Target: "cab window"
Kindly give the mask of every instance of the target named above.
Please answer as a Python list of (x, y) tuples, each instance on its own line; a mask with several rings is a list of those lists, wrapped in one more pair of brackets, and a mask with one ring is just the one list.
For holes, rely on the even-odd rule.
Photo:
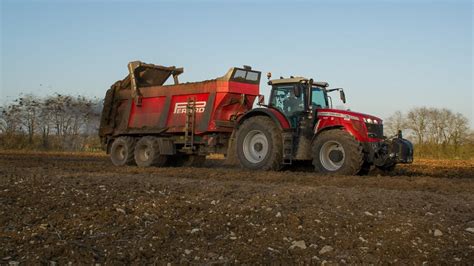
[(326, 96), (323, 89), (319, 87), (313, 86), (312, 89), (312, 100), (311, 98), (313, 109), (318, 108), (327, 108), (328, 106), (327, 99), (326, 101)]
[(304, 111), (304, 93), (300, 93), (299, 97), (296, 97), (293, 85), (286, 85), (284, 86), (280, 86), (276, 87), (273, 91), (271, 102), (272, 106), (279, 109), (285, 116), (289, 117), (293, 116), (299, 112)]

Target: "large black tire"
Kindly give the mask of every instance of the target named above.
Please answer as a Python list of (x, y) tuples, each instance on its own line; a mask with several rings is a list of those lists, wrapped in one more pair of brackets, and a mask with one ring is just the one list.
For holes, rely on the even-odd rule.
[(345, 175), (355, 175), (360, 172), (364, 161), (363, 156), (362, 148), (359, 142), (352, 136), (345, 131), (337, 129), (325, 131), (319, 134), (313, 144), (312, 148), (313, 160), (313, 164), (315, 168), (315, 171), (326, 174)]
[(110, 152), (110, 155), (112, 163), (117, 166), (131, 165), (135, 165), (134, 154), (135, 144), (136, 142), (134, 138), (126, 136), (121, 136), (123, 137), (119, 137), (113, 141)]
[(145, 136), (138, 141), (135, 146), (134, 158), (136, 163), (139, 167), (146, 167), (155, 166), (160, 167), (165, 166), (167, 162), (168, 156), (160, 154), (159, 142), (157, 138), (152, 136)]
[(248, 119), (239, 127), (237, 132), (236, 151), (240, 165), (245, 168), (255, 170), (280, 170), (282, 167), (283, 152), (282, 143), (282, 133), (280, 129), (269, 117), (261, 116), (256, 116)]

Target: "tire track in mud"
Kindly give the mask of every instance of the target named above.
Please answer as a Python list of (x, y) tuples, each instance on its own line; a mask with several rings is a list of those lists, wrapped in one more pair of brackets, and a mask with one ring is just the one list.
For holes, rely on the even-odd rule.
[[(156, 168), (142, 169), (134, 167), (117, 168), (112, 166), (107, 157), (94, 155), (0, 152), (0, 263), (18, 262), (99, 263), (115, 264), (166, 262), (179, 263), (320, 263), (324, 261), (338, 263), (423, 263), (468, 263), (474, 261), (474, 234), (465, 230), (474, 226), (474, 181), (471, 177), (473, 162), (425, 161), (402, 167), (390, 177), (377, 172), (367, 177), (330, 177), (317, 175), (309, 170), (274, 172), (245, 171), (234, 167), (225, 167), (220, 160), (209, 160), (204, 168)], [(447, 171), (449, 178), (440, 178)]]

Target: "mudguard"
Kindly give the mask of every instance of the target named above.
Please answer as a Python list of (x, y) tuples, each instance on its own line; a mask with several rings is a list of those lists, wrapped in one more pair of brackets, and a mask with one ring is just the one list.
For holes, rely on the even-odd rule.
[(277, 125), (279, 125), (282, 130), (290, 129), (290, 124), (286, 117), (280, 112), (278, 110), (271, 108), (256, 108), (247, 112), (243, 115), (239, 117), (237, 122), (236, 127), (238, 127), (247, 119), (251, 117), (261, 115), (270, 117)]

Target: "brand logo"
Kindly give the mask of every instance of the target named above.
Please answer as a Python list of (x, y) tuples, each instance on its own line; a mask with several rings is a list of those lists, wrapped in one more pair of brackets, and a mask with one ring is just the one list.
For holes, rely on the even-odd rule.
[[(188, 104), (188, 102), (179, 102), (175, 104), (174, 111), (175, 114), (185, 114)], [(196, 101), (195, 104), (194, 108), (197, 114), (198, 113), (203, 113), (205, 109), (206, 105), (206, 101)], [(192, 109), (188, 109), (191, 111), (192, 113)]]
[(358, 117), (346, 114), (343, 114), (335, 112), (318, 112), (317, 116), (328, 117), (336, 117), (343, 118), (345, 120), (357, 120), (358, 122), (359, 118)]

